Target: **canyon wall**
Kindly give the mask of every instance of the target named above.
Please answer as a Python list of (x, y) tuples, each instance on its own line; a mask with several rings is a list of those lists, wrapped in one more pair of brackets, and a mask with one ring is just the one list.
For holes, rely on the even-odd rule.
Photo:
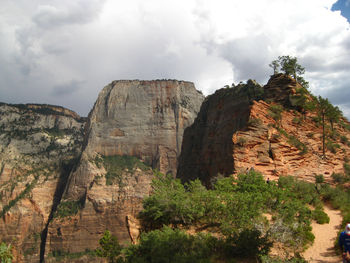
[[(176, 176), (177, 160), (180, 153), (184, 129), (193, 123), (204, 97), (201, 93), (196, 90), (193, 83), (180, 81), (116, 81), (105, 87), (101, 92), (88, 118), (84, 148), (81, 158), (76, 168), (70, 175), (61, 204), (58, 208), (57, 215), (49, 225), (45, 253), (48, 260), (52, 254), (63, 253), (78, 253), (95, 249), (103, 233), (107, 229), (117, 236), (121, 242), (129, 242), (137, 238), (138, 233), (136, 216), (142, 207), (142, 199), (150, 193), (151, 189), (150, 185), (153, 175), (153, 169), (157, 169), (163, 173), (171, 173)], [(68, 206), (72, 204), (80, 208), (78, 212), (67, 215), (62, 215), (62, 206)]]
[(80, 154), (83, 138), (83, 128), (85, 120), (72, 111), (57, 106), (41, 105), (12, 105), (1, 103), (0, 108), (0, 210), (1, 214), (0, 227), (0, 236), (2, 241), (13, 244), (14, 262), (38, 262), (39, 258), (42, 232), (45, 228), (55, 202), (58, 202), (63, 192), (62, 187), (68, 176), (73, 164)]

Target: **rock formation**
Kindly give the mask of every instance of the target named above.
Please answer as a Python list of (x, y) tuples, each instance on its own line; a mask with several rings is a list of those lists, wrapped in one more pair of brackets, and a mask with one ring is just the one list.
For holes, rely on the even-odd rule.
[(179, 161), (178, 173), (177, 176), (185, 181), (200, 178), (205, 185), (210, 186), (212, 179), (218, 175), (229, 175), (235, 172), (235, 160), (232, 156), (234, 152), (233, 134), (245, 128), (249, 119), (250, 109), (250, 105), (254, 98), (260, 98), (262, 93), (262, 89), (260, 85), (250, 79), (246, 85), (241, 84), (233, 88), (226, 88), (218, 90), (212, 95), (208, 96), (202, 105), (198, 116), (193, 125), (185, 130), (181, 155)]
[[(70, 176), (64, 195), (64, 200), (58, 208), (57, 215), (49, 226), (45, 253), (48, 257), (58, 251), (62, 252), (77, 253), (96, 248), (99, 239), (107, 228), (122, 241), (133, 241), (137, 229), (135, 219), (142, 206), (142, 199), (149, 194), (153, 173), (152, 169), (157, 169), (164, 173), (176, 174), (177, 160), (180, 153), (183, 133), (184, 129), (192, 124), (205, 97), (194, 88), (193, 83), (178, 81), (136, 81), (114, 81), (102, 90), (88, 118), (84, 150), (78, 165), (75, 170)], [(65, 216), (61, 215), (62, 205), (73, 205), (79, 206), (79, 211)]]
[[(344, 160), (349, 160), (350, 148), (347, 142), (350, 138), (348, 130), (338, 125), (330, 140), (330, 147), (334, 146), (331, 150), (327, 150), (327, 158), (322, 157), (322, 127), (317, 123), (315, 113), (311, 112), (304, 115), (291, 108), (296, 91), (302, 87), (290, 77), (283, 74), (275, 74), (263, 88), (265, 101), (249, 96), (253, 84), (249, 81), (246, 86), (221, 89), (214, 94), (206, 98), (193, 125), (186, 130), (184, 136), (182, 152), (179, 160), (178, 177), (184, 181), (199, 178), (209, 187), (217, 176), (243, 172), (252, 169), (262, 172), (264, 176), (276, 179), (282, 175), (292, 175), (304, 180), (314, 182), (316, 175), (322, 174), (327, 182), (332, 182), (331, 173), (344, 173)], [(281, 115), (281, 120), (277, 122), (272, 116), (270, 107), (278, 103), (285, 107)], [(349, 126), (347, 121), (343, 118), (342, 122)]]
[(59, 200), (63, 191), (62, 186), (68, 175), (72, 164), (81, 151), (83, 135), (82, 131), (85, 120), (81, 118), (75, 113), (61, 107), (46, 105), (12, 105), (1, 103), (0, 108), (0, 210), (1, 214), (0, 227), (1, 240), (12, 244), (14, 248), (15, 262), (38, 262), (41, 243), (41, 234), (45, 227), (53, 207)]

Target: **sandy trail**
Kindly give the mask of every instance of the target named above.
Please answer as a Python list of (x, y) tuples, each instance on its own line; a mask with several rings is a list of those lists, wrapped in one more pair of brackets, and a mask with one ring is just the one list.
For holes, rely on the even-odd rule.
[(342, 262), (341, 257), (336, 254), (333, 248), (335, 239), (337, 239), (338, 231), (341, 225), (342, 219), (341, 214), (339, 210), (334, 210), (330, 208), (325, 206), (324, 210), (330, 218), (329, 224), (325, 224), (321, 225), (314, 222), (312, 224), (312, 231), (315, 236), (314, 244), (303, 253), (304, 258), (311, 263), (335, 263)]

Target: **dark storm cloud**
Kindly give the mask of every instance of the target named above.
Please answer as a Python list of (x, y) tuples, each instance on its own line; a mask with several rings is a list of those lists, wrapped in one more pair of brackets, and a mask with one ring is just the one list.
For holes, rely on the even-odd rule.
[(231, 63), (234, 70), (235, 79), (240, 80), (246, 80), (252, 78), (260, 82), (266, 80), (268, 68), (269, 59), (270, 59), (268, 50), (267, 49), (268, 43), (269, 41), (267, 37), (263, 35), (259, 35), (255, 36), (251, 36), (247, 38), (237, 39), (228, 42), (224, 44), (217, 47), (219, 53), (223, 58)]

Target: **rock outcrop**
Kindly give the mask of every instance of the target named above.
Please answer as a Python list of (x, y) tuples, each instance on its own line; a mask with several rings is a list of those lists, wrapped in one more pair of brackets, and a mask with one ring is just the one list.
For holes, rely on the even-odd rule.
[[(198, 116), (193, 125), (185, 131), (182, 152), (179, 160), (178, 177), (185, 181), (198, 178), (209, 187), (217, 176), (243, 172), (252, 169), (259, 171), (265, 176), (275, 179), (283, 175), (292, 175), (304, 180), (314, 182), (315, 176), (322, 174), (327, 182), (332, 182), (331, 173), (344, 173), (344, 160), (348, 160), (350, 156), (349, 139), (349, 131), (340, 125), (336, 126), (336, 131), (332, 134), (328, 144), (330, 149), (326, 152), (326, 159), (322, 155), (322, 128), (316, 120), (315, 112), (310, 112), (305, 115), (291, 108), (297, 90), (301, 88), (300, 84), (290, 77), (283, 74), (278, 74), (271, 77), (268, 84), (264, 86), (264, 101), (247, 95), (242, 91), (248, 92), (252, 85), (248, 82), (246, 86), (242, 85), (237, 92), (237, 87), (222, 89), (207, 98), (203, 104)], [(280, 121), (276, 122), (271, 113), (271, 105), (278, 104), (284, 106)], [(349, 123), (344, 119), (342, 121), (349, 128)]]
[(251, 104), (255, 98), (260, 98), (262, 94), (262, 87), (254, 81), (250, 80), (246, 85), (242, 84), (232, 88), (224, 88), (216, 91), (215, 94), (208, 96), (202, 105), (199, 113), (193, 125), (186, 129), (184, 134), (183, 145), (179, 161), (178, 172), (177, 176), (184, 181), (192, 180), (198, 178), (209, 187), (217, 175), (229, 175), (235, 172), (235, 160), (233, 157), (234, 150), (233, 135), (237, 132), (245, 128), (249, 119)]
[[(204, 97), (201, 93), (196, 90), (193, 83), (180, 81), (114, 81), (102, 90), (92, 110), (89, 114), (84, 148), (79, 164), (71, 175), (64, 194), (64, 198), (57, 210), (56, 216), (49, 226), (45, 254), (48, 260), (53, 253), (80, 253), (98, 247), (98, 240), (107, 228), (117, 236), (121, 242), (131, 242), (137, 238), (137, 224), (135, 219), (142, 206), (142, 199), (150, 193), (150, 185), (153, 174), (152, 169), (157, 169), (164, 173), (176, 174), (177, 160), (180, 153), (184, 129), (193, 123)], [(63, 213), (65, 206), (77, 206), (79, 211), (69, 211), (68, 215)]]
[(83, 127), (86, 121), (71, 111), (58, 106), (25, 104), (13, 105), (1, 103), (0, 108), (0, 211), (1, 215), (0, 226), (0, 232), (1, 240), (12, 244), (14, 248), (15, 262), (38, 262), (41, 243), (41, 235), (46, 226), (53, 207), (58, 203), (63, 191), (64, 183), (74, 162), (80, 154), (83, 138)]

